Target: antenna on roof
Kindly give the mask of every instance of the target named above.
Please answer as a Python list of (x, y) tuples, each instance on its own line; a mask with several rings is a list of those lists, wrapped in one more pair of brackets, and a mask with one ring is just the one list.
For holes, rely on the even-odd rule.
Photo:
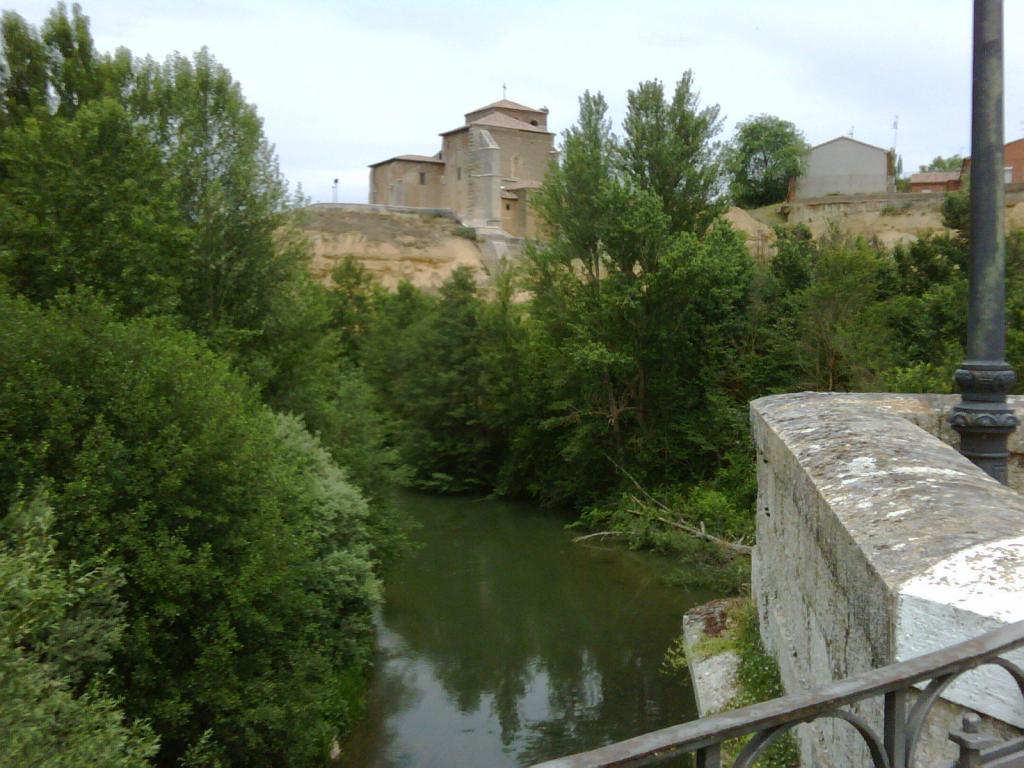
[(339, 179), (335, 178), (333, 181), (332, 190), (332, 202), (336, 204), (338, 201), (338, 187)]
[(848, 134), (849, 137), (853, 137), (854, 135), (854, 126), (851, 126), (850, 130)]
[(894, 136), (893, 145), (894, 151), (897, 145), (898, 131), (898, 125), (899, 117), (897, 114), (894, 118), (893, 123)]
[(502, 95), (503, 100), (506, 99), (507, 95), (507, 87), (505, 82), (503, 82), (502, 85), (503, 97)]

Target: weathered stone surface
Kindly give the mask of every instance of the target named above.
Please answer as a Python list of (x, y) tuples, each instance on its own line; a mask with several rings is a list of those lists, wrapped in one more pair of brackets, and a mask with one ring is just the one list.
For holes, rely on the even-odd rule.
[(693, 685), (698, 711), (700, 717), (725, 710), (739, 692), (737, 677), (739, 658), (735, 651), (724, 650), (706, 655), (698, 652), (705, 640), (717, 637), (727, 629), (729, 609), (735, 601), (729, 600), (716, 600), (692, 609), (685, 614), (682, 622), (684, 643), (686, 648), (687, 663)]
[[(753, 560), (753, 584), (765, 645), (777, 659), (787, 691), (803, 690), (975, 636), (1002, 623), (1024, 617), (1024, 497), (989, 478), (950, 447), (956, 436), (946, 425), (944, 417), (957, 398), (931, 395), (862, 395), (803, 393), (764, 398), (751, 404), (753, 435), (758, 455), (758, 541)], [(948, 699), (1010, 723), (1024, 726), (1024, 710), (1006, 675), (974, 673), (948, 690)], [(804, 765), (865, 765), (866, 753), (848, 726), (828, 721), (799, 729)], [(949, 751), (944, 730), (934, 731), (938, 722), (956, 724), (956, 708), (948, 704), (947, 717), (936, 714), (918, 764), (927, 765)], [(881, 702), (860, 706), (859, 712), (880, 725)], [(1010, 482), (1020, 485), (1019, 461), (1015, 461)], [(1016, 434), (1010, 448), (1019, 455), (1023, 438)]]

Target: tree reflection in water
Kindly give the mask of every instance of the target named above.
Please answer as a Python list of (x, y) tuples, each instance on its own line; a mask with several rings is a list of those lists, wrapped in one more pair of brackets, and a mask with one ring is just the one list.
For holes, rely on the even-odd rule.
[(661, 558), (611, 547), (574, 545), (561, 520), (524, 506), (497, 502), (409, 495), (403, 505), (422, 527), (414, 536), (423, 545), (396, 564), (387, 581), (387, 601), (379, 617), (380, 658), (366, 720), (346, 746), (343, 764), (355, 766), (482, 766), (521, 765), (588, 748), (690, 719), (696, 715), (687, 680), (660, 672), (664, 652), (678, 632), (682, 612), (709, 597), (666, 586), (663, 580), (675, 565)]

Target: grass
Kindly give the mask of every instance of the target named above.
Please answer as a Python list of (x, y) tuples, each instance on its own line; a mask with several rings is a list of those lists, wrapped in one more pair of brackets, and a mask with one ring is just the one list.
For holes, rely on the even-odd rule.
[[(706, 637), (695, 645), (687, 647), (680, 636), (666, 653), (663, 665), (667, 671), (678, 673), (687, 667), (687, 658), (695, 661), (727, 651), (734, 651), (739, 658), (737, 681), (739, 690), (725, 710), (736, 709), (782, 696), (784, 691), (776, 662), (763, 649), (760, 639), (757, 611), (751, 598), (742, 598), (735, 601), (728, 613), (725, 630), (717, 637)], [(789, 732), (762, 754), (756, 765), (768, 768), (797, 768), (799, 764), (799, 752), (794, 735)], [(751, 737), (728, 740), (723, 744), (722, 755), (724, 764), (733, 762)]]
[(781, 204), (775, 203), (769, 205), (747, 211), (752, 217), (761, 223), (771, 227), (786, 224), (786, 220), (780, 210)]
[(453, 235), (473, 241), (477, 240), (476, 230), (472, 227), (457, 225), (453, 231)]
[(912, 207), (911, 201), (906, 201), (899, 204), (887, 204), (881, 207), (879, 212), (880, 216), (896, 216), (909, 214)]

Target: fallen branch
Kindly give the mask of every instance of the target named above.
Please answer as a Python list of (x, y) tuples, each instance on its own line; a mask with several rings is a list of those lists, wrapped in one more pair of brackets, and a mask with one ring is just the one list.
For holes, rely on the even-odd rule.
[[(665, 525), (682, 531), (696, 538), (714, 543), (725, 548), (738, 553), (748, 555), (752, 554), (752, 547), (736, 542), (720, 538), (706, 532), (702, 522), (700, 527), (654, 514), (653, 519)], [(628, 509), (630, 513), (638, 517), (647, 518), (645, 514), (635, 509)], [(632, 495), (631, 500), (640, 507), (644, 506), (643, 502)]]
[[(748, 555), (752, 554), (752, 547), (742, 543), (742, 541), (730, 541), (707, 533), (703, 521), (698, 527), (688, 523), (656, 515), (652, 518), (665, 525), (682, 531), (699, 539), (714, 543), (736, 553)], [(632, 474), (606, 454), (606, 458), (633, 484), (646, 500), (646, 504), (635, 496), (630, 497), (633, 502), (641, 508), (651, 505), (670, 515), (676, 514), (672, 509), (649, 493)], [(647, 517), (642, 512), (632, 509), (628, 511), (638, 517)]]
[(602, 531), (576, 537), (572, 539), (572, 543), (578, 543), (593, 538), (611, 536), (625, 536), (626, 532), (614, 531)]

